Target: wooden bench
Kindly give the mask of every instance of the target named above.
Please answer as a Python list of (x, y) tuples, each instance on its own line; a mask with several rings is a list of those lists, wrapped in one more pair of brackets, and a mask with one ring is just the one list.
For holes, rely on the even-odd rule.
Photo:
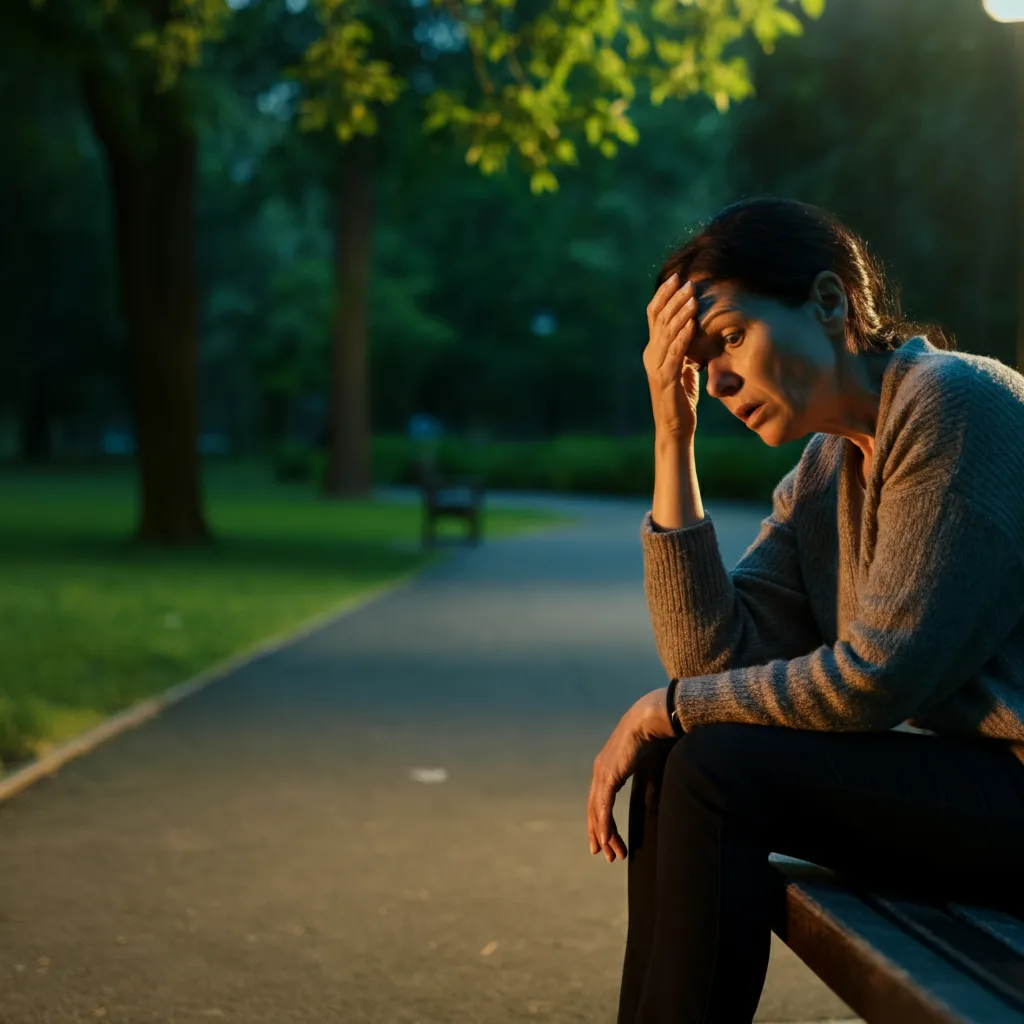
[(905, 898), (862, 885), (805, 862), (775, 855), (770, 860), (782, 888), (773, 928), (780, 938), (842, 999), (869, 1024), (1024, 1024), (1024, 920), (1004, 907)]
[(425, 462), (420, 465), (420, 477), (423, 505), (422, 532), (423, 544), (431, 548), (436, 542), (436, 522), (443, 516), (462, 518), (467, 522), (467, 536), (470, 543), (479, 544), (482, 534), (481, 518), (484, 498), (484, 486), (481, 478), (473, 476), (441, 476), (430, 463)]

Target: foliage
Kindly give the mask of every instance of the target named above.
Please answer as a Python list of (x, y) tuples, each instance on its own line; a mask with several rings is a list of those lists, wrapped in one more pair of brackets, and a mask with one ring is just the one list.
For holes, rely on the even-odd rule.
[(109, 255), (108, 207), (103, 189), (103, 179), (89, 131), (74, 106), (73, 81), (57, 67), (44, 78), (33, 77), (42, 58), (25, 40), (0, 37), (0, 133), (6, 155), (0, 166), (0, 304), (5, 312), (0, 336), (0, 356), (5, 370), (0, 376), (0, 410), (17, 409), (23, 442), (34, 418), (84, 422), (91, 418), (101, 403), (113, 406), (122, 381), (118, 358), (120, 328), (117, 320), (115, 270)]
[(87, 65), (103, 61), (108, 72), (120, 63), (120, 72), (130, 74), (148, 65), (157, 91), (166, 91), (175, 86), (183, 72), (196, 67), (201, 62), (204, 44), (220, 38), (231, 11), (226, 0), (172, 0), (160, 5), (130, 0), (27, 0), (45, 21), (52, 39), (75, 46), (77, 60)]
[(323, 24), (323, 34), (310, 45), (294, 74), (307, 85), (309, 93), (301, 104), (301, 126), (306, 131), (318, 131), (330, 125), (340, 142), (349, 142), (356, 134), (373, 135), (379, 124), (373, 104), (392, 105), (407, 87), (407, 83), (397, 76), (388, 61), (371, 59), (368, 45), (374, 38), (373, 30), (355, 15), (356, 5), (345, 0), (317, 0), (317, 8)]
[[(230, 10), (225, 0), (171, 0), (168, 8), (169, 16), (162, 20), (154, 19), (153, 24), (135, 35), (135, 44), (139, 49), (151, 53), (157, 66), (157, 88), (162, 91), (173, 87), (183, 70), (197, 66), (200, 62), (204, 43), (220, 38)], [(100, 0), (108, 16), (129, 0)], [(151, 11), (153, 7), (139, 6), (144, 11)]]
[[(417, 485), (421, 461), (430, 450), (440, 473), (480, 476), (489, 488), (533, 491), (648, 496), (653, 488), (653, 437), (619, 438), (569, 435), (542, 441), (487, 441), (462, 438), (445, 438), (432, 446), (395, 436), (377, 437), (373, 445), (374, 477), (380, 484)], [(700, 487), (704, 498), (768, 502), (778, 481), (799, 459), (805, 440), (771, 449), (755, 438), (708, 436), (697, 432), (696, 451)], [(274, 454), (274, 475), (283, 482), (307, 481), (320, 478), (324, 454), (297, 444), (280, 445)]]
[[(465, 30), (483, 96), (475, 103), (459, 93), (441, 89), (429, 96), (427, 131), (449, 126), (461, 130), (471, 139), (466, 159), (487, 174), (506, 170), (513, 151), (529, 170), (531, 190), (536, 193), (558, 189), (554, 167), (579, 163), (574, 138), (581, 136), (606, 157), (615, 157), (621, 142), (635, 147), (640, 135), (628, 109), (644, 88), (654, 106), (701, 92), (711, 96), (720, 112), (752, 93), (744, 57), (726, 55), (726, 49), (749, 31), (769, 51), (781, 34), (800, 34), (802, 27), (798, 17), (772, 0), (752, 0), (734, 7), (717, 0), (698, 0), (685, 6), (663, 0), (646, 8), (635, 0), (612, 3), (589, 0), (560, 0), (531, 19), (512, 20), (515, 4), (509, 0), (489, 4), (470, 1), (463, 6), (450, 0), (434, 0), (435, 5), (450, 13)], [(813, 14), (819, 5), (805, 3), (805, 10)]]
[[(433, 87), (425, 97), (423, 129), (431, 133), (450, 128), (465, 151), (465, 161), (488, 175), (508, 170), (510, 155), (527, 174), (533, 194), (558, 190), (556, 167), (579, 166), (577, 141), (584, 141), (610, 159), (623, 143), (634, 147), (641, 136), (628, 110), (638, 97), (647, 94), (654, 105), (704, 92), (721, 112), (752, 93), (745, 57), (728, 51), (749, 32), (767, 53), (781, 37), (801, 34), (802, 24), (787, 0), (746, 0), (736, 5), (720, 0), (692, 0), (684, 5), (664, 0), (648, 7), (635, 0), (558, 0), (540, 7), (511, 0), (434, 0), (414, 29), (416, 36), (447, 40), (437, 45), (458, 54), (467, 49), (474, 73), (471, 86)], [(342, 142), (378, 131), (379, 121), (374, 107), (395, 104), (409, 85), (408, 49), (399, 49), (399, 61), (373, 59), (369, 48), (376, 31), (360, 16), (365, 6), (348, 0), (316, 0), (324, 34), (308, 48), (296, 73), (310, 90), (302, 105), (302, 127), (310, 131), (331, 127)], [(366, 10), (383, 23), (377, 32), (392, 39), (406, 28), (393, 7)], [(805, 15), (820, 16), (822, 0), (800, 0)]]

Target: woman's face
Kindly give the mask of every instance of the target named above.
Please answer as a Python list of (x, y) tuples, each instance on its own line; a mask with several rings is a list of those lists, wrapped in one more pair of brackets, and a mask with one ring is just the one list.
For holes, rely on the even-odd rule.
[[(842, 345), (846, 307), (841, 287), (841, 315), (837, 321), (835, 308), (830, 311), (827, 295), (824, 304), (814, 298), (796, 309), (775, 300), (746, 293), (730, 283), (694, 279), (698, 305), (698, 327), (687, 356), (707, 370), (707, 392), (737, 415), (769, 445), (776, 446), (825, 428), (836, 406), (837, 341)], [(751, 403), (761, 406), (748, 415), (745, 411)]]

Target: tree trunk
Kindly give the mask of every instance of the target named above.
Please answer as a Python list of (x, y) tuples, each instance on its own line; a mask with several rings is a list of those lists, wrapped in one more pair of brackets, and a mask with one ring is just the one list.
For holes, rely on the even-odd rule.
[(198, 426), (198, 305), (195, 250), (195, 217), (198, 145), (194, 132), (178, 119), (169, 101), (155, 100), (147, 108), (147, 145), (133, 145), (113, 131), (98, 102), (89, 104), (96, 130), (108, 157), (115, 211), (117, 254), (122, 308), (130, 361), (136, 433), (139, 493), (138, 539), (166, 545), (185, 545), (206, 542), (210, 536), (203, 516), (197, 440)]
[(367, 496), (371, 487), (367, 316), (369, 277), (372, 252), (374, 166), (372, 140), (360, 139), (346, 146), (337, 207), (335, 268), (336, 274), (336, 307), (333, 331), (330, 403), (329, 450), (324, 490), (327, 495), (335, 497)]

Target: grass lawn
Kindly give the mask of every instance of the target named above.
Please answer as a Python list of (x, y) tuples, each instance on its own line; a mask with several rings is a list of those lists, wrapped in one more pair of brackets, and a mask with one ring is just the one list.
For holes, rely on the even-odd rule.
[[(309, 487), (274, 485), (262, 467), (219, 466), (206, 470), (207, 513), (218, 542), (210, 548), (182, 551), (144, 548), (129, 540), (134, 520), (134, 480), (127, 469), (34, 473), (0, 472), (0, 757), (6, 763), (28, 757), (92, 725), (109, 714), (155, 694), (210, 665), (324, 613), (353, 596), (416, 571), (438, 556), (418, 551), (419, 509), (415, 504), (322, 501)], [(567, 521), (542, 512), (485, 509), (484, 539), (518, 534)], [(440, 534), (461, 532), (461, 522)]]

